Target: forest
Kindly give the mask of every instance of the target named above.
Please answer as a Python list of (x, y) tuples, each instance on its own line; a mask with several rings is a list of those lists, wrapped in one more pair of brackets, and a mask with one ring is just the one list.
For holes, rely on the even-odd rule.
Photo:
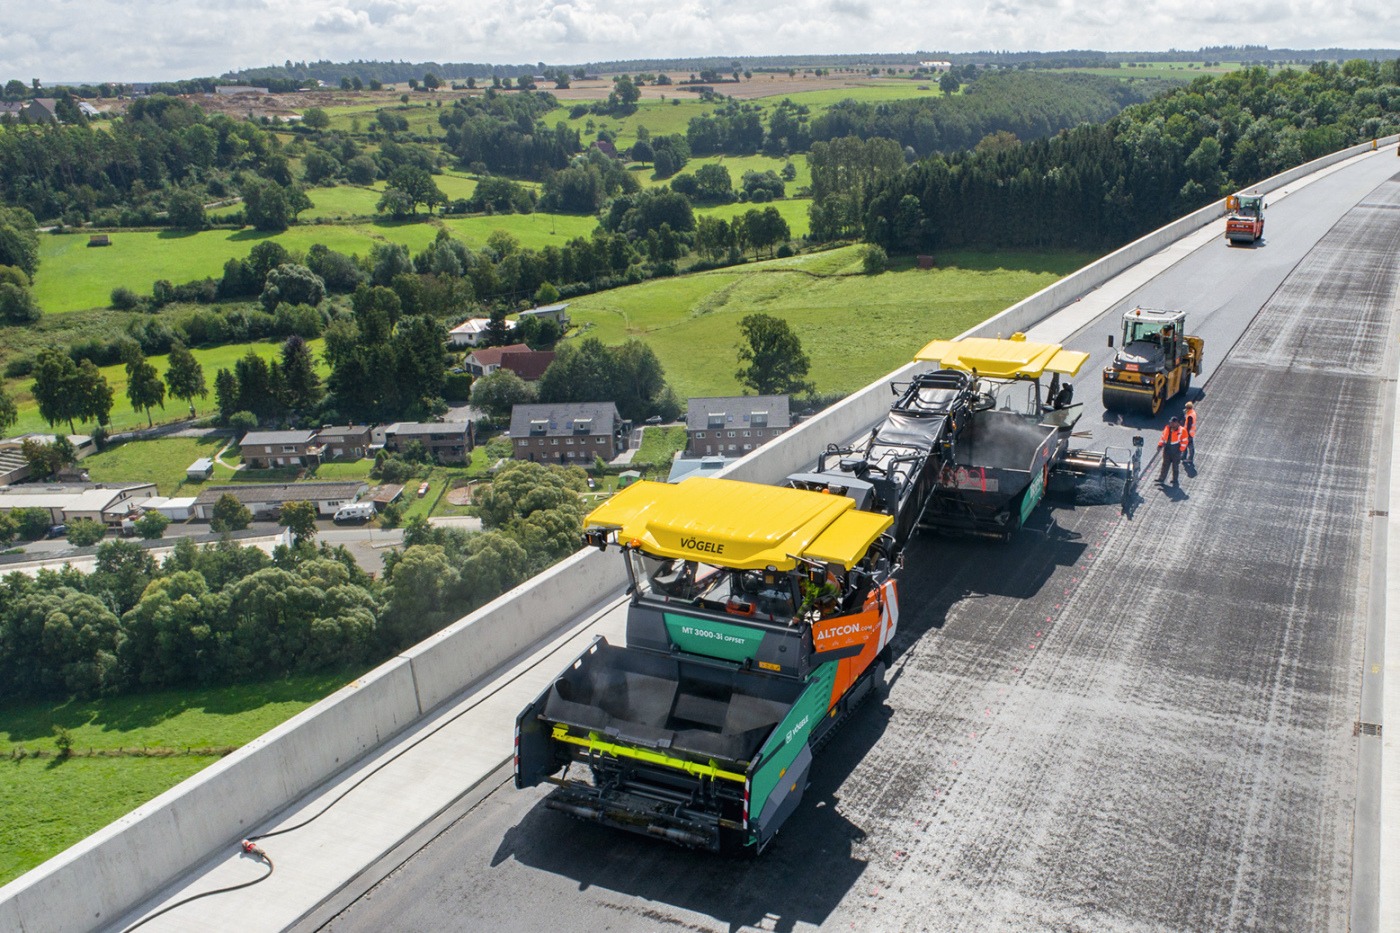
[[(1400, 59), (1382, 62), (1317, 63), (1306, 70), (1251, 68), (1206, 78), (1125, 110), (1105, 123), (1085, 124), (1027, 144), (992, 137), (968, 151), (935, 156), (906, 167), (870, 159), (874, 143), (847, 147), (844, 158), (829, 158), (822, 170), (833, 180), (823, 184), (814, 165), (813, 234), (841, 235), (858, 222), (861, 235), (893, 252), (923, 252), (954, 248), (1075, 247), (1103, 249), (1116, 247), (1229, 193), (1340, 148), (1394, 133), (1400, 128)], [(862, 179), (858, 186), (840, 183), (844, 172)]]

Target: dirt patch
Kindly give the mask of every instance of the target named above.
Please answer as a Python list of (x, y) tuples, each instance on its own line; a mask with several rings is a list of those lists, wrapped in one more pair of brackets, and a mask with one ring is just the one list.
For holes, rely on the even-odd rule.
[(475, 484), (468, 485), (454, 488), (448, 491), (445, 495), (447, 502), (455, 506), (465, 506), (470, 504), (472, 500)]

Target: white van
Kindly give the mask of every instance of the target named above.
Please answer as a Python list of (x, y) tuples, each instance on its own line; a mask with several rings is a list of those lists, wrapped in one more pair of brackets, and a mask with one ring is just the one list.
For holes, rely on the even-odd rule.
[(333, 516), (333, 520), (338, 523), (345, 522), (367, 522), (376, 516), (376, 507), (371, 503), (348, 503), (339, 507)]

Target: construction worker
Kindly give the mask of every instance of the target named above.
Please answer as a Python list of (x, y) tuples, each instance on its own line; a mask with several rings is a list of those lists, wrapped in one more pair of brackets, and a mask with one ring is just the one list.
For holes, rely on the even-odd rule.
[(1187, 446), (1184, 461), (1188, 464), (1194, 466), (1194, 439), (1196, 435), (1197, 419), (1194, 403), (1187, 401), (1185, 407), (1183, 426), (1187, 435)]
[(1180, 463), (1188, 442), (1188, 438), (1184, 427), (1177, 416), (1172, 416), (1168, 424), (1164, 429), (1158, 447), (1162, 453), (1162, 463), (1158, 481), (1158, 485), (1165, 485), (1167, 473), (1169, 466), (1172, 474), (1172, 485), (1179, 485), (1178, 473)]

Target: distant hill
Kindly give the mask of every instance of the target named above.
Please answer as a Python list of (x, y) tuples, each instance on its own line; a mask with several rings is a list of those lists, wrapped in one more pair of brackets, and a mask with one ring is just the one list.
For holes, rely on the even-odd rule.
[(272, 79), (337, 83), (343, 78), (392, 83), (418, 79), (430, 72), (445, 80), (533, 75), (560, 69), (600, 74), (669, 71), (746, 70), (761, 71), (816, 68), (914, 67), (919, 61), (942, 60), (961, 65), (972, 63), (1009, 66), (1030, 65), (1039, 67), (1109, 65), (1131, 62), (1189, 62), (1222, 61), (1277, 64), (1356, 59), (1391, 59), (1400, 57), (1400, 49), (1278, 49), (1246, 45), (1157, 52), (1070, 50), (1038, 52), (971, 52), (919, 51), (911, 53), (870, 53), (831, 55), (714, 56), (690, 58), (642, 59), (572, 63), (503, 63), (375, 61), (371, 60), (295, 62), (225, 73), (220, 79), (253, 84)]

